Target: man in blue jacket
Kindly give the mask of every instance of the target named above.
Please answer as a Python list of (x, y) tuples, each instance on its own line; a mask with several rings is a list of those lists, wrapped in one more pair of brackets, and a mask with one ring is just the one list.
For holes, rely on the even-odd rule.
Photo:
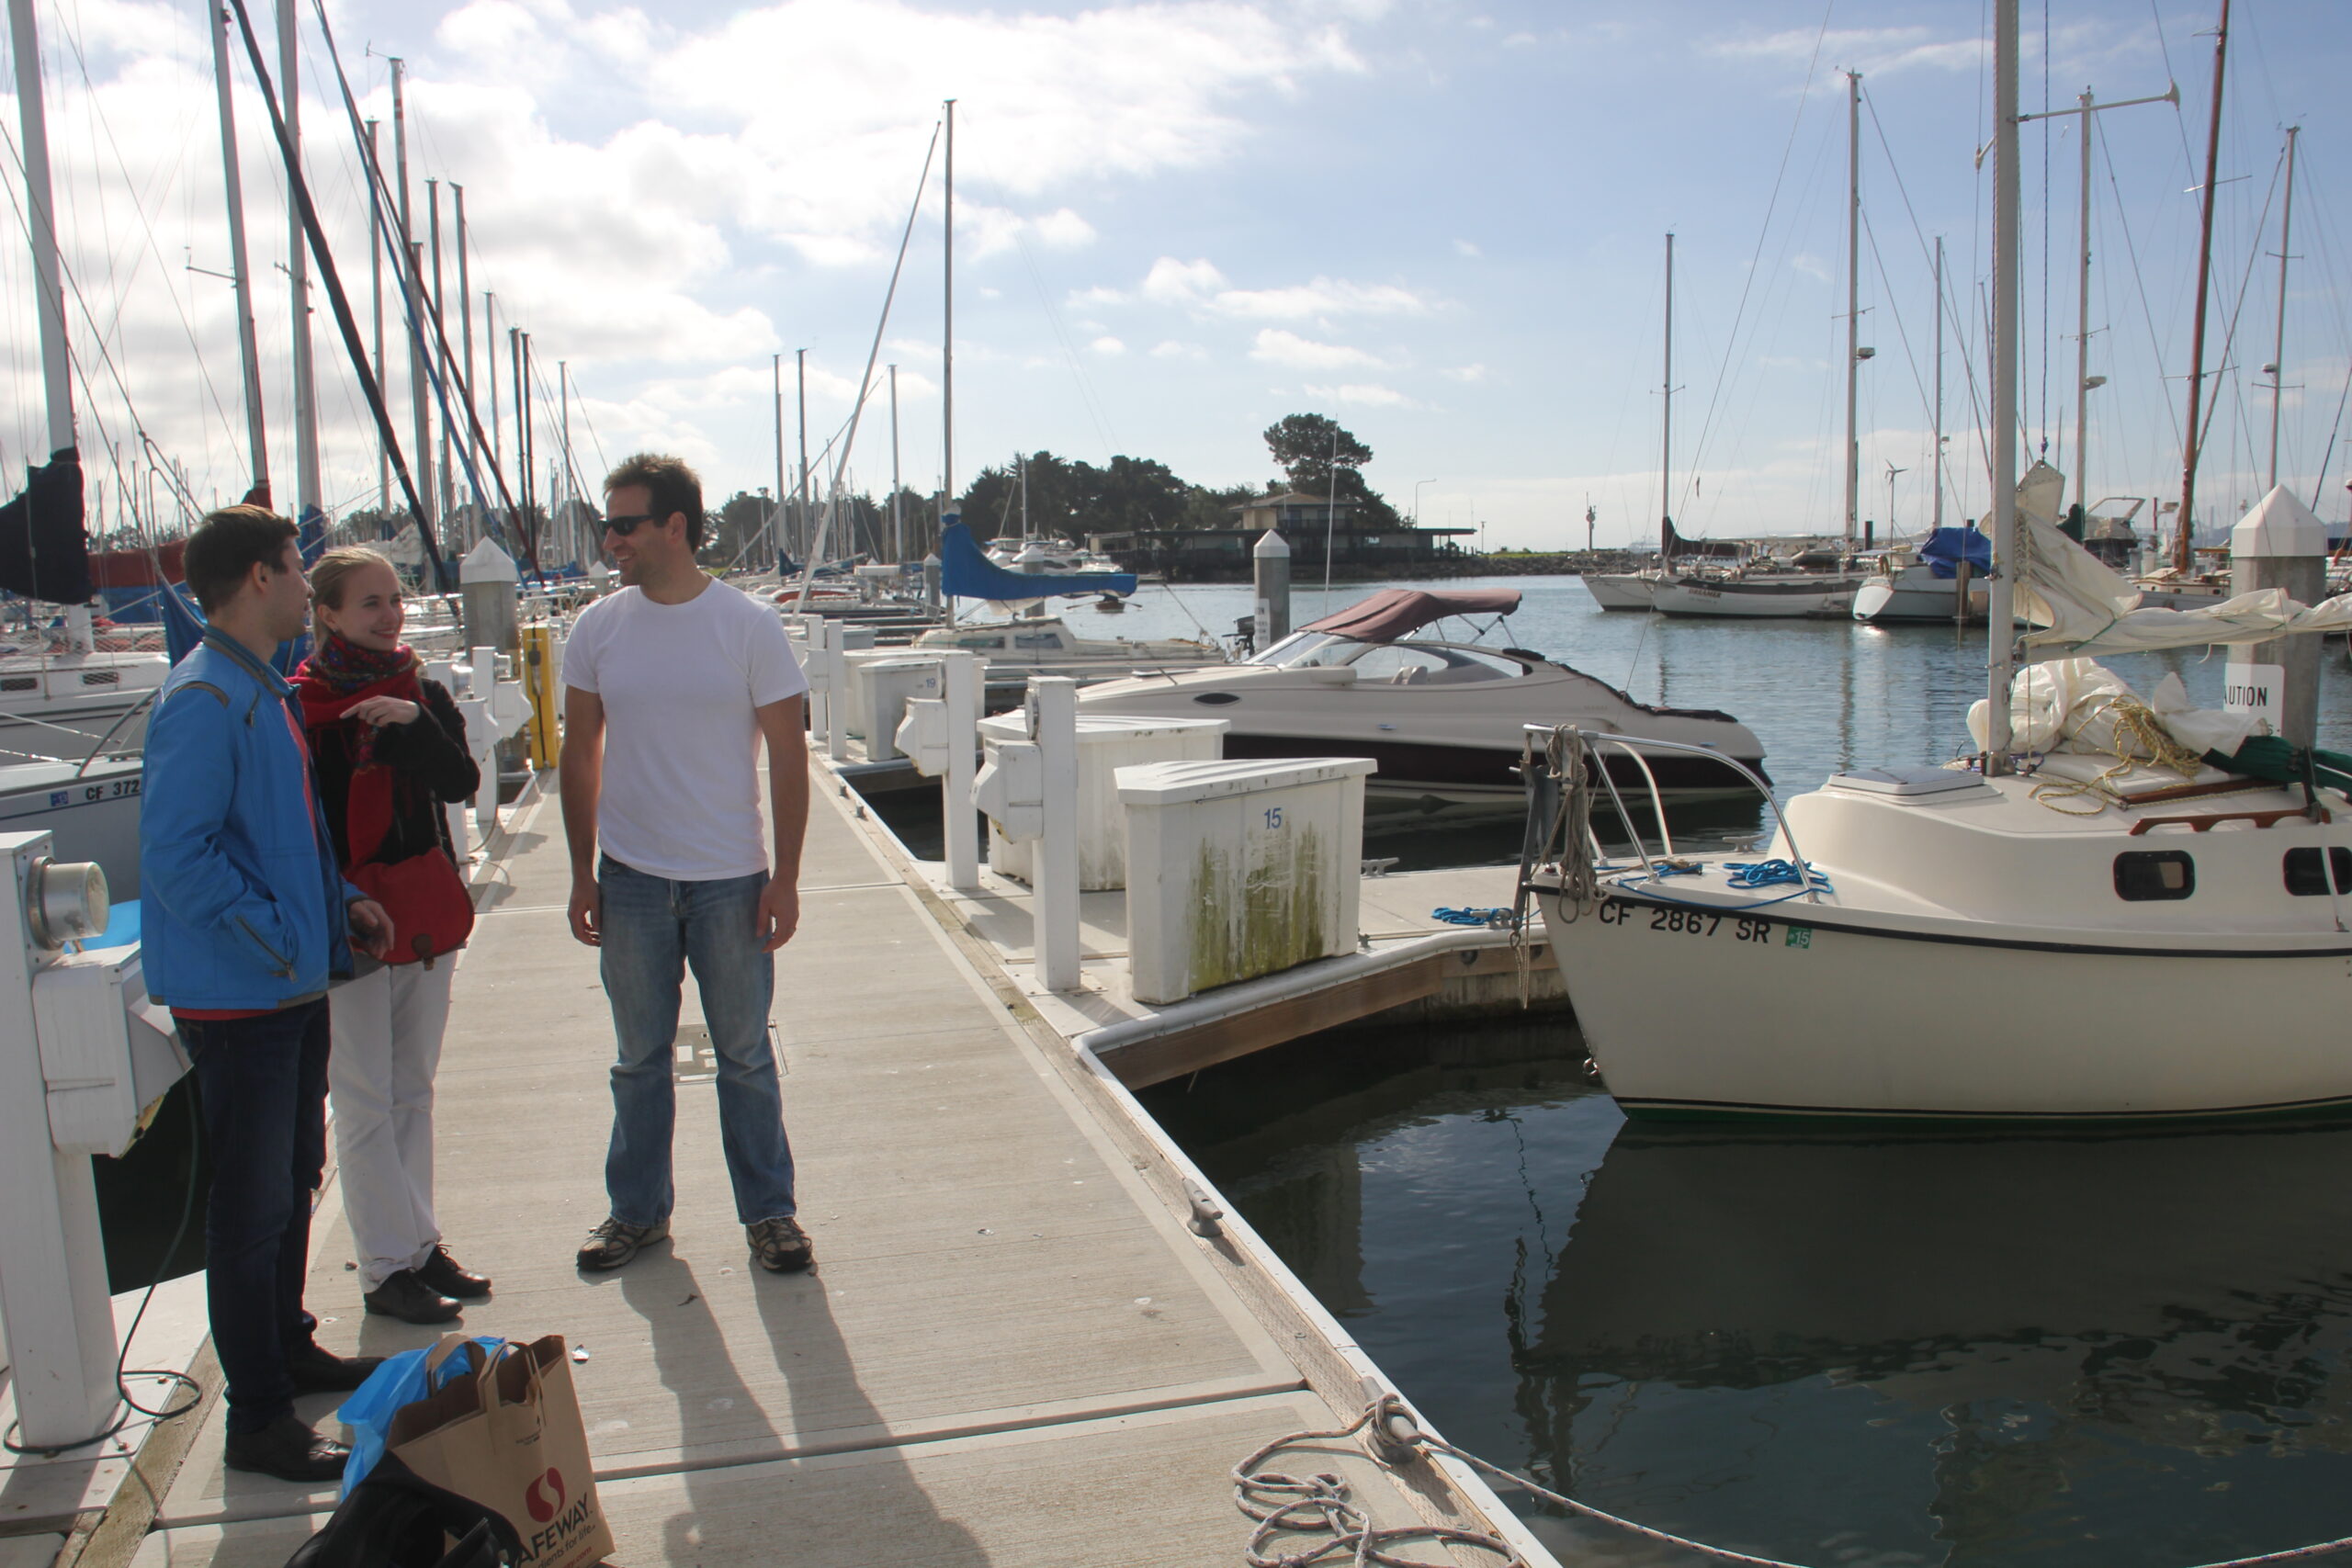
[(371, 953), (388, 952), (392, 934), (386, 912), (341, 876), (317, 793), (300, 717), (288, 686), (267, 662), (279, 645), (303, 631), (309, 597), (291, 521), (249, 504), (209, 513), (186, 545), (185, 574), (210, 622), (202, 642), (174, 669), (160, 690), (146, 738), (141, 840), (143, 967), (151, 995), (170, 1007), (193, 1058), (214, 1167), (206, 1223), (209, 1315), (227, 1385), (227, 1466), (314, 1483), (339, 1479), (347, 1450), (316, 1433), (293, 1412), (296, 1393), (355, 1389), (377, 1362), (335, 1357), (312, 1339), (317, 1322), (303, 1309), (311, 1201), (323, 1171), (329, 979), (351, 974), (351, 941)]

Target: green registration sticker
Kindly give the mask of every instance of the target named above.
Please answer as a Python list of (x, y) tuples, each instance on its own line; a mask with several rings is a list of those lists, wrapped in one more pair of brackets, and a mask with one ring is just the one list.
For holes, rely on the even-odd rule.
[(1813, 928), (1792, 924), (1786, 930), (1786, 946), (1793, 948), (1810, 948), (1813, 932)]

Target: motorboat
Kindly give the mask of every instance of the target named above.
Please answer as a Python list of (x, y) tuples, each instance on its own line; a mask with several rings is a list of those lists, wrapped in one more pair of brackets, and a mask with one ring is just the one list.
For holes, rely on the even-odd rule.
[[(1520, 800), (1521, 722), (1536, 710), (1629, 741), (1607, 765), (1628, 784), (1654, 777), (1664, 796), (1685, 799), (1742, 794), (1763, 752), (1754, 734), (1726, 713), (1647, 705), (1590, 676), (1524, 649), (1417, 637), (1411, 635), (1450, 616), (1510, 614), (1521, 602), (1516, 589), (1435, 591), (1390, 589), (1313, 623), (1243, 661), (1229, 666), (1107, 682), (1079, 694), (1080, 714), (1224, 718), (1227, 758), (1359, 755), (1379, 763), (1368, 787), (1385, 802), (1507, 807)], [(1652, 750), (1647, 741), (1677, 742), (1679, 750)]]
[(1210, 642), (1190, 639), (1106, 638), (1080, 637), (1059, 616), (964, 623), (924, 631), (894, 655), (919, 656), (956, 651), (974, 652), (983, 660), (988, 685), (1023, 685), (1031, 675), (1057, 675), (1096, 680), (1227, 663), (1226, 653)]

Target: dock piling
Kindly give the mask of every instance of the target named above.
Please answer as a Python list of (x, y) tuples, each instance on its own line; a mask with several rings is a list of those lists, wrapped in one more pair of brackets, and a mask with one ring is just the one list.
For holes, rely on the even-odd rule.
[(1078, 682), (1065, 677), (1033, 677), (1026, 705), (1030, 739), (1039, 750), (1042, 773), (1043, 829), (1034, 861), (1033, 909), (1034, 941), (1041, 985), (1055, 992), (1077, 989), (1080, 979), (1080, 908), (1079, 784), (1076, 700)]

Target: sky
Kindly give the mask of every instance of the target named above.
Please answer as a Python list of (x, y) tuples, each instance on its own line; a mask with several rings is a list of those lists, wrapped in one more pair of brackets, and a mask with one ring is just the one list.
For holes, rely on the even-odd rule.
[[(1091, 462), (1146, 456), (1202, 484), (1262, 483), (1273, 476), (1260, 432), (1288, 412), (1329, 413), (1374, 448), (1367, 480), (1427, 525), (1481, 528), (1490, 547), (1563, 547), (1653, 538), (1662, 504), (1689, 536), (1838, 531), (1843, 525), (1848, 70), (1861, 73), (1860, 514), (1916, 532), (1934, 513), (1934, 240), (1946, 246), (1944, 518), (1984, 508), (1983, 325), (1990, 246), (1990, 9), (1983, 5), (1257, 0), (990, 6), (916, 0), (639, 6), (588, 0), (337, 0), (326, 11), (361, 115), (391, 123), (389, 56), (403, 60), (413, 223), (426, 238), (426, 178), (441, 181), (449, 333), (459, 335), (451, 183), (465, 188), (475, 335), (496, 294), (503, 448), (515, 446), (507, 327), (532, 334), (540, 493), (561, 451), (560, 378), (569, 378), (571, 462), (587, 488), (628, 451), (676, 451), (701, 468), (709, 498), (775, 483), (778, 360), (787, 460), (797, 461), (799, 349), (811, 455), (842, 434), (861, 384), (872, 386), (844, 478), (879, 493), (893, 468), (886, 367), (897, 365), (899, 472), (929, 492), (943, 467), (943, 99), (956, 98), (954, 482), (1040, 447)], [(37, 0), (85, 451), (106, 509), (168, 460), (204, 505), (249, 482), (217, 108), (203, 7), (190, 0)], [(2219, 164), (2199, 513), (2223, 526), (2267, 488), (2284, 128), (2298, 124), (2278, 472), (2330, 519), (2345, 516), (2352, 204), (2352, 18), (2333, 0), (2241, 0), (2233, 20)], [(2178, 497), (2214, 6), (2054, 0), (2025, 16), (2025, 107), (2181, 93), (2094, 116), (2088, 497)], [(2074, 473), (2080, 130), (2073, 116), (2025, 126), (2026, 445)], [(286, 180), (240, 48), (235, 103), (270, 463), (281, 501), (293, 491)], [(371, 293), (361, 166), (317, 15), (302, 11), (304, 164), (364, 333)], [(45, 441), (14, 96), (0, 159), (10, 243), (0, 249), (0, 457), (14, 474)], [(337, 513), (376, 502), (377, 446), (322, 289), (312, 290), (326, 504)], [(1660, 493), (1666, 234), (1674, 232), (1673, 450)], [(405, 440), (409, 382), (394, 293), (389, 387)], [(270, 6), (250, 0), (275, 70)]]

